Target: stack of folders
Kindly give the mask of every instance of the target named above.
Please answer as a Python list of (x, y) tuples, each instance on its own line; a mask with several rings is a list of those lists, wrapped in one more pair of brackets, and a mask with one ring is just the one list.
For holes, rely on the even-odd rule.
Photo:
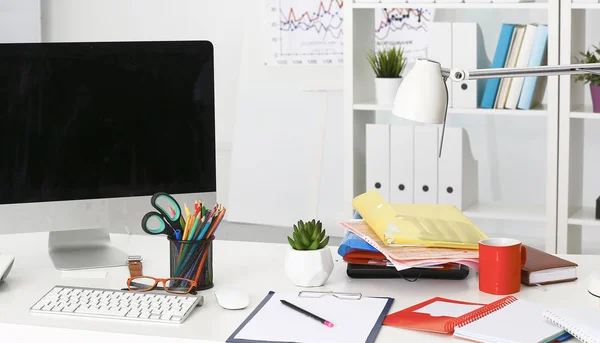
[[(503, 24), (492, 63), (492, 68), (512, 68), (531, 67), (545, 65), (547, 60), (548, 29), (546, 25), (534, 24), (523, 25)], [(520, 109), (527, 110), (538, 105), (543, 97), (545, 90), (545, 78), (532, 77), (514, 78), (492, 79), (487, 80), (480, 108), (509, 109)]]
[(390, 278), (394, 277), (413, 278), (432, 278), (461, 279), (467, 277), (470, 267), (478, 269), (478, 241), (487, 237), (454, 206), (442, 205), (390, 205), (375, 189), (354, 198), (353, 205), (360, 219), (339, 222), (347, 231), (338, 252), (348, 264), (347, 273), (350, 277), (365, 278)]

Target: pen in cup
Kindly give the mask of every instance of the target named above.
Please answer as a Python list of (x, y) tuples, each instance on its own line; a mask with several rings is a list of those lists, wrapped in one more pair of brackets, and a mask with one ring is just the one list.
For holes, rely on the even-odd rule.
[(322, 318), (314, 314), (284, 300), (280, 300), (282, 304), (298, 312), (307, 316), (320, 322), (328, 327), (332, 328), (334, 325), (333, 323)]

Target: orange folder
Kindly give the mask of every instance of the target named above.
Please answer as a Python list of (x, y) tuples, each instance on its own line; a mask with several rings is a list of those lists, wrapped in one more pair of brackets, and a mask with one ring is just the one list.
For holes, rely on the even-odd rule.
[(451, 334), (454, 332), (454, 328), (457, 323), (458, 317), (440, 316), (435, 316), (425, 313), (414, 312), (436, 302), (445, 302), (454, 304), (477, 305), (483, 306), (484, 304), (473, 303), (453, 300), (439, 297), (436, 297), (426, 301), (389, 315), (384, 320), (383, 325), (393, 326), (410, 329), (440, 333)]

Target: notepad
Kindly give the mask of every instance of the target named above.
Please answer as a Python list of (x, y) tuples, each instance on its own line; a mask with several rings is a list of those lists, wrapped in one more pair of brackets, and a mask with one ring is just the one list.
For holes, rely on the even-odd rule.
[(600, 343), (600, 309), (590, 308), (557, 308), (547, 310), (542, 314), (546, 319), (568, 332), (581, 341), (587, 343)]
[(544, 308), (536, 303), (511, 297), (507, 297), (504, 305), (492, 311), (477, 311), (457, 325), (454, 330), (454, 336), (465, 339), (483, 342), (498, 343), (534, 343), (551, 342), (556, 338), (564, 334), (564, 330), (545, 320), (543, 316)]
[[(313, 343), (338, 342), (373, 342), (390, 307), (393, 299), (389, 298), (383, 298), (363, 297), (359, 300), (340, 299), (330, 295), (314, 298), (299, 297), (297, 293), (278, 293), (270, 292), (264, 300), (231, 336), (226, 342), (309, 342)], [(333, 323), (335, 327), (330, 328), (311, 318), (292, 310), (280, 303), (282, 299), (329, 321)]]

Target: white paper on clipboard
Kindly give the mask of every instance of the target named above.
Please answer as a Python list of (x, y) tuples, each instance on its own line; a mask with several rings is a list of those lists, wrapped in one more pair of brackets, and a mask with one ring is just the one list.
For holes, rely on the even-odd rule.
[[(330, 295), (315, 298), (299, 297), (297, 293), (269, 293), (268, 300), (242, 327), (228, 342), (234, 342), (242, 340), (250, 341), (289, 342), (308, 342), (321, 343), (337, 341), (349, 343), (356, 342), (370, 342), (374, 339), (383, 319), (389, 310), (393, 299), (387, 298), (381, 298), (363, 297), (359, 300), (340, 299)], [(333, 323), (334, 327), (330, 328), (319, 322), (287, 307), (280, 302), (282, 299), (323, 318)], [(375, 335), (371, 334), (375, 329)]]

